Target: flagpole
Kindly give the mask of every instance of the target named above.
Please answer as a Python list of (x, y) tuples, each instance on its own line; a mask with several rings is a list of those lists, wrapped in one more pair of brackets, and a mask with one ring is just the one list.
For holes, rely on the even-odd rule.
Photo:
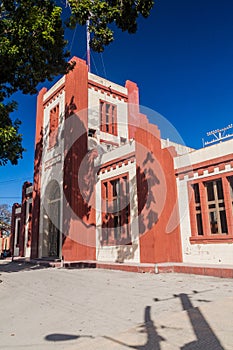
[(86, 23), (86, 38), (87, 44), (86, 42), (87, 46), (87, 59), (88, 71), (91, 72), (91, 69), (90, 64), (91, 66), (90, 57), (90, 38), (89, 23), (90, 25), (89, 18)]

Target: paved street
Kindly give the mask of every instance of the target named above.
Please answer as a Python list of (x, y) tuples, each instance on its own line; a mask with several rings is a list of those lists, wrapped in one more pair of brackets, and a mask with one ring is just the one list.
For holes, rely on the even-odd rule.
[(85, 270), (44, 268), (21, 263), (0, 261), (0, 312), (1, 316), (0, 333), (0, 349), (28, 349), (43, 350), (66, 349), (74, 350), (105, 349), (176, 350), (180, 349), (185, 350), (195, 349), (204, 350), (228, 350), (233, 349), (233, 280), (204, 276), (177, 274), (140, 274), (106, 270), (84, 269)]

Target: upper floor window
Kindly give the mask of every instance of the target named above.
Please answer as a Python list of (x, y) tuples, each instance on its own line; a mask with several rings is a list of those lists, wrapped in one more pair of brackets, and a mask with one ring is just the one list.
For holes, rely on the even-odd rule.
[(57, 105), (50, 110), (49, 128), (49, 148), (54, 147), (57, 143), (58, 130), (59, 118), (59, 105)]
[(109, 134), (117, 135), (117, 106), (112, 104), (105, 101), (100, 101), (100, 130), (104, 132), (111, 133)]

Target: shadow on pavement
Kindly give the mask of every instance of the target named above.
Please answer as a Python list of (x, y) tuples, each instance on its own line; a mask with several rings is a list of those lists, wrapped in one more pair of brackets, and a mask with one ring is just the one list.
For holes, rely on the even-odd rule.
[(13, 272), (26, 271), (33, 271), (47, 268), (47, 266), (37, 265), (39, 264), (33, 264), (28, 262), (10, 261), (5, 261), (0, 263), (0, 272), (13, 273)]
[(85, 335), (79, 336), (81, 335), (64, 334), (58, 333), (52, 333), (54, 334), (50, 334), (46, 336), (45, 335), (45, 340), (50, 341), (56, 342), (63, 341), (68, 341), (72, 340), (86, 337), (87, 338), (94, 338), (91, 336)]
[(189, 343), (181, 347), (181, 350), (204, 350), (208, 349), (215, 350), (224, 350), (224, 349), (210, 326), (202, 314), (198, 307), (194, 308), (187, 294), (181, 293), (179, 296), (184, 310), (187, 311), (188, 316), (194, 332), (196, 336), (197, 340)]
[[(184, 311), (186, 311), (190, 321), (191, 325), (197, 339), (187, 344), (182, 345), (182, 338), (181, 341), (181, 345), (180, 350), (205, 350), (209, 349), (214, 350), (224, 350), (224, 349), (219, 340), (206, 320), (202, 314), (198, 307), (193, 307), (193, 306), (189, 297), (187, 294), (181, 293), (182, 294), (175, 295), (171, 298), (175, 298), (179, 297)], [(147, 332), (147, 341), (145, 345), (131, 345), (110, 337), (105, 336), (105, 338), (125, 347), (133, 349), (144, 350), (161, 350), (160, 342), (167, 340), (159, 335), (153, 321), (151, 320), (150, 311), (151, 307), (146, 305), (145, 312), (145, 321), (140, 332)], [(159, 298), (154, 298), (154, 301), (164, 301), (157, 299)], [(169, 343), (172, 344), (172, 339), (169, 339)]]
[(129, 345), (123, 342), (117, 340), (110, 337), (105, 336), (104, 338), (105, 338), (114, 342), (132, 349), (143, 350), (161, 350), (160, 343), (161, 341), (165, 341), (165, 339), (159, 335), (153, 322), (150, 315), (151, 308), (150, 306), (146, 306), (145, 311), (145, 315), (144, 317), (145, 321), (140, 332), (141, 333), (147, 333), (147, 341), (145, 345)]

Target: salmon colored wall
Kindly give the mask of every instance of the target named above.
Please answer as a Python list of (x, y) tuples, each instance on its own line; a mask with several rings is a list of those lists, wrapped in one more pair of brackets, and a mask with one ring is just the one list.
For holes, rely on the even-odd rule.
[(160, 134), (156, 126), (148, 123), (143, 117), (143, 125), (137, 128), (135, 133), (136, 149), (137, 173), (138, 181), (137, 186), (139, 206), (139, 221), (140, 243), (140, 260), (142, 263), (146, 262), (150, 263), (167, 262), (177, 262), (182, 261), (181, 241), (180, 236), (176, 183), (173, 161), (174, 150), (165, 149), (161, 149)]
[(87, 143), (88, 115), (87, 111), (88, 107), (88, 67), (84, 61), (75, 57), (70, 61), (76, 61), (75, 69), (66, 76), (65, 85), (65, 121), (66, 119), (64, 139), (65, 144), (64, 181), (63, 188), (64, 192), (63, 215), (63, 240), (62, 255), (65, 261), (82, 260), (95, 260), (95, 220), (95, 214), (91, 210), (90, 205), (87, 201), (83, 193), (87, 186), (86, 182), (86, 174), (89, 168), (84, 166), (88, 152)]
[(161, 149), (160, 133), (157, 127), (149, 123), (147, 117), (139, 112), (139, 93), (137, 85), (131, 81), (127, 81), (125, 86), (128, 90), (128, 102), (129, 138), (134, 138), (136, 142), (137, 180), (139, 227), (140, 237), (140, 260), (142, 263), (147, 262), (158, 263), (156, 262), (182, 261), (181, 241), (180, 237), (179, 220), (176, 183), (173, 158), (176, 154), (174, 148), (165, 149)]
[(139, 90), (137, 84), (131, 81), (127, 80), (125, 86), (127, 88), (128, 92), (128, 134), (129, 139), (133, 139), (136, 129), (136, 128), (139, 124), (139, 118), (138, 120), (139, 110)]

